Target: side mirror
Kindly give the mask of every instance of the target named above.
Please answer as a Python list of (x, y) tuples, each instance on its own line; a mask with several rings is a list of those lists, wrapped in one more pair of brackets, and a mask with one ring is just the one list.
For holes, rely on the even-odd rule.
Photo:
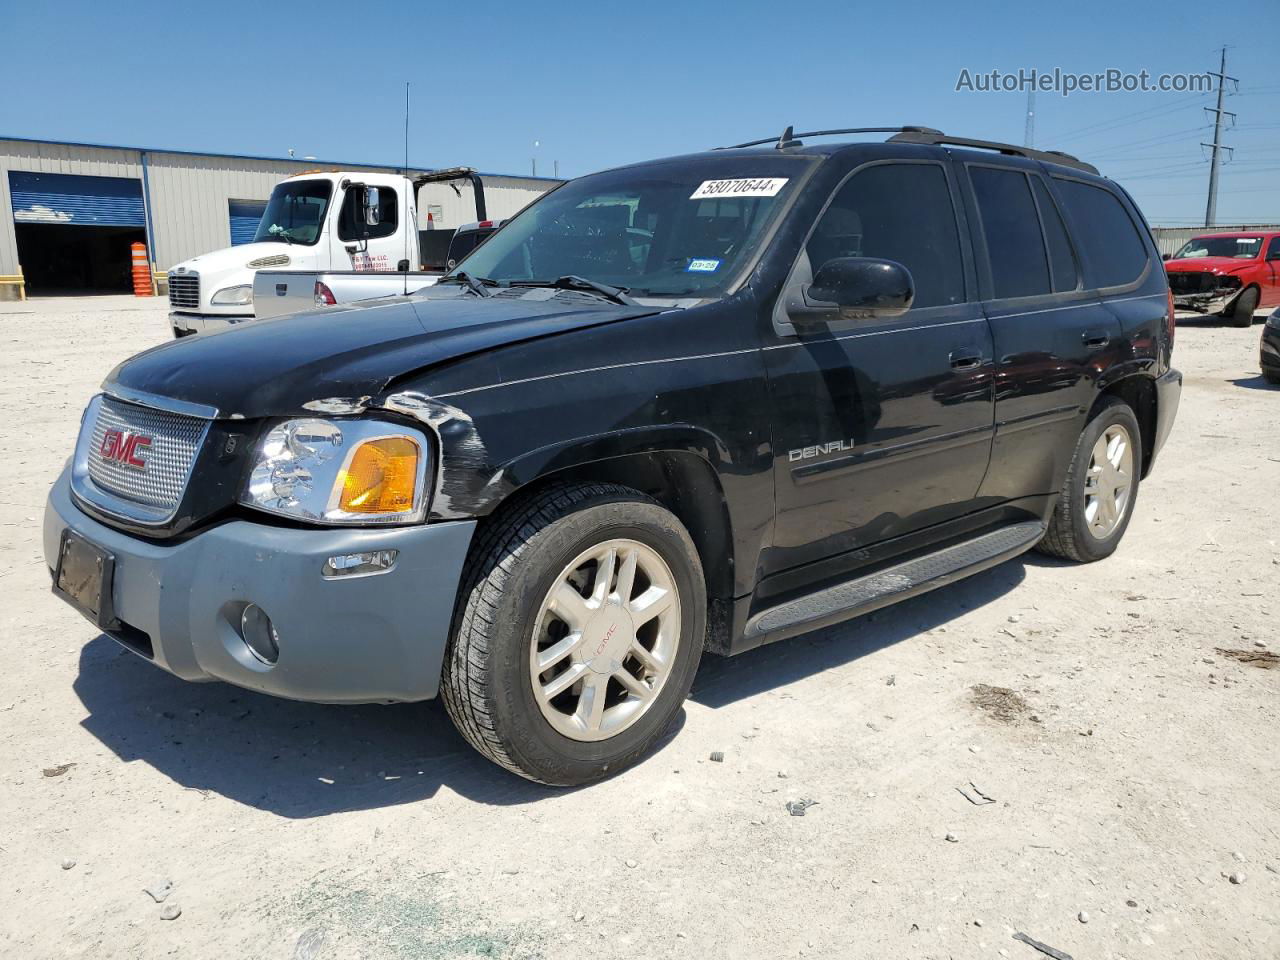
[(360, 201), (362, 209), (361, 221), (368, 226), (377, 226), (380, 222), (380, 188), (372, 186), (366, 186), (363, 190), (363, 196)]
[(851, 319), (884, 318), (899, 316), (909, 310), (914, 299), (914, 283), (906, 267), (894, 261), (870, 258), (838, 258), (827, 261), (817, 270), (812, 283), (802, 289), (800, 302), (789, 303), (787, 312), (793, 323), (804, 324), (839, 318)]
[(1162, 261), (1166, 261), (1170, 260), (1172, 255), (1168, 253), (1163, 253), (1161, 256)]

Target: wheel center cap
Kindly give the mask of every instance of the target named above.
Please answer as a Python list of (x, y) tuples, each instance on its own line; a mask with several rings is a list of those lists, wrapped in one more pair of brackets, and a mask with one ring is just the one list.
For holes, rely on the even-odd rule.
[(584, 633), (587, 640), (583, 657), (591, 670), (597, 674), (610, 675), (619, 669), (626, 657), (634, 636), (635, 628), (630, 614), (617, 602), (606, 602), (600, 611), (590, 620)]

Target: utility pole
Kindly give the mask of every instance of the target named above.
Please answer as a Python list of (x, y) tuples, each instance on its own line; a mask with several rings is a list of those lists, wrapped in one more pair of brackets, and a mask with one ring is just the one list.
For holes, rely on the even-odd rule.
[(1215, 226), (1218, 185), (1218, 175), (1221, 151), (1227, 151), (1233, 156), (1233, 148), (1225, 146), (1221, 143), (1223, 116), (1230, 117), (1233, 126), (1237, 115), (1223, 109), (1226, 81), (1238, 82), (1237, 78), (1227, 76), (1225, 72), (1226, 46), (1221, 51), (1220, 71), (1210, 74), (1218, 79), (1217, 103), (1215, 108), (1203, 108), (1215, 116), (1213, 144), (1201, 143), (1201, 147), (1211, 147), (1210, 171), (1205, 221), (1205, 227)]
[(1028, 92), (1024, 138), (1024, 146), (1029, 148), (1034, 146), (1034, 118), (1035, 90), (1033, 86)]

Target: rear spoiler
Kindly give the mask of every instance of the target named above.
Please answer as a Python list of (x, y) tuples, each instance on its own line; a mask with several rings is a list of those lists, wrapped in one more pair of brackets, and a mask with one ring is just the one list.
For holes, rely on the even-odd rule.
[(467, 167), (455, 167), (435, 171), (417, 176), (413, 179), (415, 198), (423, 185), (430, 183), (450, 183), (456, 193), (461, 194), (456, 181), (467, 180), (471, 182), (474, 192), (477, 220), (482, 221), (488, 219), (483, 183), (482, 179), (475, 169)]

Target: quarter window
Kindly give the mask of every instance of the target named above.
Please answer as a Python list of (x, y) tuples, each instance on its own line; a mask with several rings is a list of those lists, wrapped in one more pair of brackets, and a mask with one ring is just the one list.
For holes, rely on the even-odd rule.
[(1074, 229), (1074, 234), (1090, 267), (1089, 286), (1102, 288), (1125, 285), (1135, 282), (1147, 266), (1148, 252), (1132, 219), (1117, 197), (1108, 190), (1080, 181), (1055, 178), (1057, 189)]
[(910, 272), (915, 285), (914, 307), (930, 307), (957, 303), (965, 301), (963, 262), (950, 190), (942, 167), (936, 164), (902, 163), (871, 166), (856, 174), (842, 186), (818, 222), (805, 248), (815, 273), (828, 260), (845, 257), (868, 257), (892, 260), (903, 264)]
[(1046, 294), (1052, 291), (1046, 249), (1028, 177), (1022, 171), (987, 167), (969, 167), (989, 258), (995, 299), (1025, 297)]
[(1059, 292), (1074, 290), (1078, 284), (1078, 274), (1074, 253), (1059, 211), (1043, 180), (1039, 177), (1031, 177), (1032, 182), (1048, 248), (1053, 290)]

